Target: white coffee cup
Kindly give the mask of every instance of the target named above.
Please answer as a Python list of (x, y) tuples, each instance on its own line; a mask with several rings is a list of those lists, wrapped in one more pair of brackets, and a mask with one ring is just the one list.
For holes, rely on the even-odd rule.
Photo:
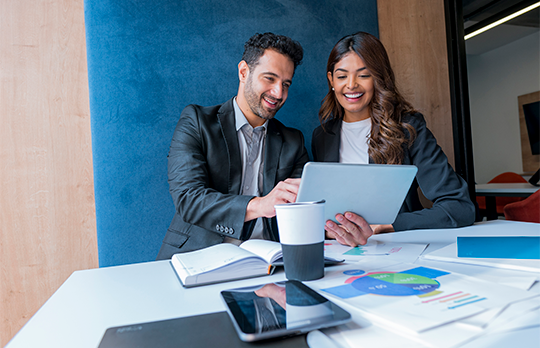
[(284, 266), (287, 279), (304, 281), (318, 279), (324, 277), (324, 242), (325, 232), (324, 227), (325, 223), (324, 218), (324, 214), (325, 200), (315, 202), (308, 202), (281, 204), (275, 206), (280, 241), (282, 246)]

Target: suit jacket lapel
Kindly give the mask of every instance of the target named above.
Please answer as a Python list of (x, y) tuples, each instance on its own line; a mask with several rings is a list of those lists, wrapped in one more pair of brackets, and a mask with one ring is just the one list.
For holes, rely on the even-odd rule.
[(242, 174), (242, 166), (236, 128), (233, 99), (231, 99), (223, 104), (217, 115), (221, 129), (227, 148), (229, 168), (228, 185), (228, 193), (240, 194), (240, 190)]
[(328, 125), (329, 127), (327, 130), (327, 135), (325, 138), (325, 144), (323, 144), (324, 155), (321, 161), (326, 162), (339, 162), (339, 154), (342, 120), (334, 120)]
[(269, 120), (266, 139), (264, 164), (263, 185), (263, 196), (268, 194), (274, 187), (276, 183), (277, 168), (282, 148), (282, 137), (280, 132), (273, 120)]

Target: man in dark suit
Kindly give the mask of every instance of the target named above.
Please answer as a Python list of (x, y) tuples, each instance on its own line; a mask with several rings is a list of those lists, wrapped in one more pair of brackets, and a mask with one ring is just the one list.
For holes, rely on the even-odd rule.
[(220, 105), (208, 107), (189, 105), (183, 111), (174, 133), (168, 157), (168, 180), (176, 212), (156, 259), (167, 259), (176, 253), (191, 251), (224, 242), (238, 243), (251, 238), (260, 238), (279, 241), (275, 216), (274, 205), (295, 201), (300, 179), (301, 172), (308, 158), (302, 133), (295, 129), (286, 127), (273, 117), (286, 100), (295, 70), (303, 58), (303, 50), (299, 43), (287, 37), (270, 33), (255, 35), (246, 42), (242, 61), (238, 64), (239, 84), (237, 96)]

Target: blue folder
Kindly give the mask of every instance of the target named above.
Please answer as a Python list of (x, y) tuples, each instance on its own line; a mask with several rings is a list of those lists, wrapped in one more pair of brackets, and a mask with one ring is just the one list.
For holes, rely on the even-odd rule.
[(467, 258), (490, 258), (513, 259), (540, 259), (540, 236), (501, 236), (497, 237), (491, 236), (487, 237), (479, 236), (473, 237), (457, 237), (457, 256)]

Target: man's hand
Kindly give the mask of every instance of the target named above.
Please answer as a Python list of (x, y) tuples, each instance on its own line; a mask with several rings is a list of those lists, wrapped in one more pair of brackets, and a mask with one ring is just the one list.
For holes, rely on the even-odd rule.
[(365, 245), (369, 237), (376, 233), (380, 233), (383, 229), (388, 229), (388, 226), (393, 230), (391, 225), (374, 225), (370, 226), (365, 220), (365, 219), (358, 215), (347, 211), (345, 214), (336, 214), (336, 220), (340, 223), (338, 224), (331, 220), (327, 221), (325, 226), (326, 234), (326, 238), (335, 239), (342, 244), (354, 247), (358, 245)]
[(274, 205), (280, 204), (291, 203), (295, 202), (301, 179), (289, 179), (279, 182), (269, 194), (263, 197), (254, 197), (248, 204), (246, 214), (245, 221), (249, 221), (261, 217), (266, 217), (268, 218), (276, 216)]

